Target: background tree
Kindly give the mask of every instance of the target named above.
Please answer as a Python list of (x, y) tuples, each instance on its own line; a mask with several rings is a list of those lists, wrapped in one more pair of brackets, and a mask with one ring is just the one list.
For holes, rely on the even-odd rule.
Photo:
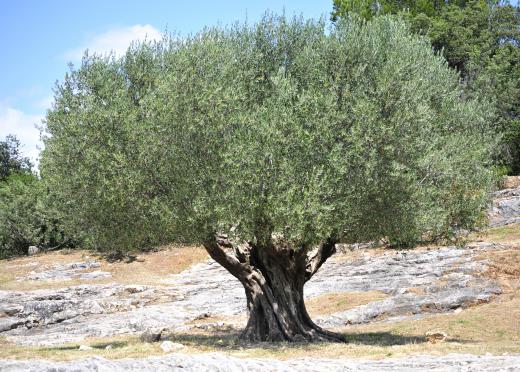
[(60, 220), (51, 205), (47, 204), (47, 192), (43, 184), (36, 175), (29, 172), (23, 173), (14, 173), (0, 183), (0, 258), (18, 255), (26, 254), (29, 246), (33, 245), (45, 249), (67, 246), (71, 246), (72, 241), (64, 235), (60, 225)]
[(61, 229), (59, 219), (56, 212), (51, 204), (47, 203), (48, 192), (39, 178), (32, 171), (32, 167), (29, 159), (22, 156), (20, 152), (20, 143), (15, 136), (9, 135), (0, 144), (0, 258), (17, 255), (26, 254), (29, 246), (34, 245), (47, 248), (71, 244), (71, 240), (65, 237)]
[(334, 251), (337, 241), (364, 241), (383, 238), (402, 245), (449, 236), (456, 228), (472, 228), (482, 216), (492, 178), (487, 162), (493, 146), (488, 125), (491, 117), (486, 104), (474, 98), (465, 100), (455, 72), (448, 68), (443, 58), (435, 55), (426, 39), (411, 36), (404, 22), (385, 17), (366, 23), (358, 18), (344, 19), (328, 34), (324, 22), (268, 16), (254, 26), (240, 25), (225, 29), (208, 29), (192, 37), (166, 39), (161, 42), (134, 45), (122, 59), (86, 55), (80, 68), (72, 70), (56, 88), (55, 103), (46, 120), (47, 135), (40, 170), (70, 228), (84, 237), (93, 248), (124, 249), (171, 240), (187, 240), (204, 245), (209, 254), (244, 285), (250, 316), (242, 337), (248, 340), (341, 340), (339, 336), (317, 327), (306, 313), (302, 288)]
[(10, 174), (18, 172), (29, 172), (31, 168), (31, 164), (28, 158), (22, 156), (20, 150), (20, 141), (13, 135), (7, 135), (4, 141), (0, 141), (0, 182), (5, 180)]
[(520, 8), (511, 5), (510, 1), (484, 0), (430, 1), (376, 0), (334, 0), (332, 16), (334, 21), (351, 12), (357, 13), (368, 19), (378, 14), (398, 14), (408, 21), (413, 32), (425, 35), (430, 39), (432, 46), (446, 58), (450, 66), (458, 70), (466, 86), (466, 93), (485, 95), (494, 103), (496, 113), (495, 126), (502, 137), (500, 157), (496, 159), (496, 164), (506, 166), (505, 171), (514, 174), (520, 174)]

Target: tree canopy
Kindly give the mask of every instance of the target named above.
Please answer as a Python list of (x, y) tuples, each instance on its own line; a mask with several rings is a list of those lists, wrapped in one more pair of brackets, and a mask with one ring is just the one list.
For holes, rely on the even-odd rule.
[(485, 189), (481, 187), (489, 172), (484, 167), (492, 141), (488, 138), (489, 115), (483, 102), (463, 100), (457, 77), (429, 48), (427, 40), (410, 36), (404, 23), (386, 18), (367, 25), (357, 19), (348, 19), (327, 36), (322, 22), (265, 18), (259, 25), (207, 30), (189, 38), (134, 45), (122, 59), (86, 55), (80, 68), (71, 71), (56, 90), (56, 107), (48, 113), (46, 146), (42, 160), (42, 173), (70, 221), (102, 248), (116, 248), (157, 242), (158, 237), (201, 240), (211, 231), (232, 231), (246, 239), (254, 238), (260, 221), (267, 221), (272, 231), (298, 243), (312, 244), (334, 234), (345, 234), (352, 239), (373, 239), (388, 235), (394, 241), (418, 240), (425, 231), (434, 237), (456, 226), (471, 226), (484, 202)]
[(395, 244), (412, 244), (420, 240), (443, 238), (459, 228), (471, 228), (477, 223), (486, 204), (492, 175), (488, 165), (493, 145), (488, 106), (476, 97), (465, 97), (455, 72), (431, 48), (428, 39), (411, 35), (404, 22), (390, 17), (379, 17), (368, 23), (356, 17), (347, 17), (328, 33), (325, 22), (267, 15), (259, 24), (207, 29), (188, 38), (166, 37), (162, 42), (134, 44), (123, 57), (85, 55), (82, 64), (57, 85), (54, 108), (47, 114), (45, 147), (41, 162), (41, 173), (74, 236), (82, 236), (86, 244), (101, 249), (124, 249), (175, 240), (203, 243), (210, 254), (240, 280), (246, 289), (250, 318), (245, 334), (251, 340), (338, 339), (312, 323), (303, 304), (303, 285), (333, 252), (337, 241), (361, 241), (384, 238)]

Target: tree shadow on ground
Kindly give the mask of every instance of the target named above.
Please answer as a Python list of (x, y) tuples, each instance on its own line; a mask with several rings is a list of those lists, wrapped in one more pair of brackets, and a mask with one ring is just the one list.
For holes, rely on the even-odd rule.
[(92, 348), (97, 349), (107, 349), (105, 348), (109, 346), (112, 348), (120, 348), (124, 347), (128, 345), (128, 342), (126, 341), (113, 341), (109, 342), (98, 342), (90, 345)]
[[(240, 331), (232, 330), (234, 331), (218, 332), (210, 334), (184, 333), (178, 333), (170, 334), (162, 339), (197, 347), (207, 347), (229, 349), (251, 349), (255, 348), (270, 349), (278, 349), (282, 344), (284, 348), (300, 348), (304, 345), (325, 345), (330, 343), (315, 342), (317, 343), (296, 342), (292, 343), (284, 342), (247, 342), (239, 339)], [(367, 333), (343, 333), (347, 344), (352, 344), (370, 346), (378, 346), (382, 347), (399, 345), (420, 344), (424, 344), (428, 342), (424, 336), (407, 336), (395, 334), (388, 332), (369, 332)], [(449, 338), (446, 342), (466, 343), (468, 341)]]
[(345, 333), (344, 336), (347, 343), (364, 345), (375, 346), (392, 346), (396, 345), (419, 344), (425, 343), (427, 342), (425, 337), (417, 336), (407, 336), (399, 335), (388, 332), (371, 332), (367, 333), (356, 333), (358, 334)]

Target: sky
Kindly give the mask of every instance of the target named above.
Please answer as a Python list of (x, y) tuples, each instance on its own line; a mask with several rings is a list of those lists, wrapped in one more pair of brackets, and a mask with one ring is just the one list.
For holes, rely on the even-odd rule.
[(332, 0), (271, 0), (261, 1), (247, 0), (195, 1), (167, 0), (90, 0), (86, 1), (62, 0), (0, 0), (0, 140), (9, 134), (15, 134), (22, 143), (22, 152), (36, 163), (42, 145), (38, 128), (53, 100), (53, 91), (56, 81), (62, 81), (68, 69), (68, 62), (77, 66), (85, 49), (99, 53), (114, 51), (120, 54), (124, 52), (132, 40), (157, 39), (166, 31), (186, 35), (202, 30), (204, 26), (227, 25), (239, 21), (256, 22), (267, 10), (277, 13), (285, 11), (286, 15), (301, 14), (307, 18), (329, 17), (332, 7)]

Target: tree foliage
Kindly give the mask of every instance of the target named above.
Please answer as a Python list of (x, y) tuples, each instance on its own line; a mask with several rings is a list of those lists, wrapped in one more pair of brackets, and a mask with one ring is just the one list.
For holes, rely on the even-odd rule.
[(385, 16), (366, 23), (356, 17), (343, 19), (328, 35), (322, 22), (266, 16), (258, 25), (208, 29), (189, 38), (166, 38), (162, 42), (135, 44), (123, 58), (86, 55), (80, 67), (72, 70), (56, 88), (54, 108), (47, 114), (45, 147), (40, 167), (55, 204), (66, 217), (67, 229), (97, 249), (122, 249), (174, 240), (202, 241), (216, 231), (258, 242), (278, 235), (295, 247), (315, 244), (334, 236), (349, 240), (367, 240), (385, 237), (401, 245), (448, 235), (456, 228), (470, 228), (477, 222), (486, 202), (491, 175), (487, 165), (492, 144), (488, 127), (490, 116), (486, 105), (475, 98), (465, 100), (456, 75), (439, 56), (434, 54), (425, 38), (412, 37), (403, 22)]
[(349, 13), (357, 13), (368, 19), (379, 14), (398, 14), (408, 21), (413, 32), (427, 36), (435, 49), (443, 54), (450, 66), (457, 69), (465, 83), (467, 93), (485, 95), (493, 102), (496, 111), (495, 126), (503, 136), (501, 156), (497, 160), (497, 164), (507, 165), (511, 173), (520, 173), (520, 134), (519, 130), (520, 106), (520, 8), (511, 5), (509, 1), (487, 0), (424, 1), (382, 0), (333, 0), (334, 7), (332, 18), (336, 20)]
[(31, 164), (28, 158), (22, 156), (20, 150), (20, 141), (13, 135), (7, 135), (4, 141), (0, 141), (0, 182), (5, 180), (7, 177), (13, 173), (30, 171)]
[(13, 136), (7, 136), (6, 140), (0, 143), (0, 152), (2, 168), (2, 174), (0, 178), (0, 258), (23, 254), (27, 253), (28, 246), (34, 245), (46, 248), (70, 244), (70, 240), (64, 236), (57, 213), (47, 201), (48, 192), (40, 179), (32, 172), (31, 165), (28, 159), (22, 156), (19, 150), (20, 142)]

